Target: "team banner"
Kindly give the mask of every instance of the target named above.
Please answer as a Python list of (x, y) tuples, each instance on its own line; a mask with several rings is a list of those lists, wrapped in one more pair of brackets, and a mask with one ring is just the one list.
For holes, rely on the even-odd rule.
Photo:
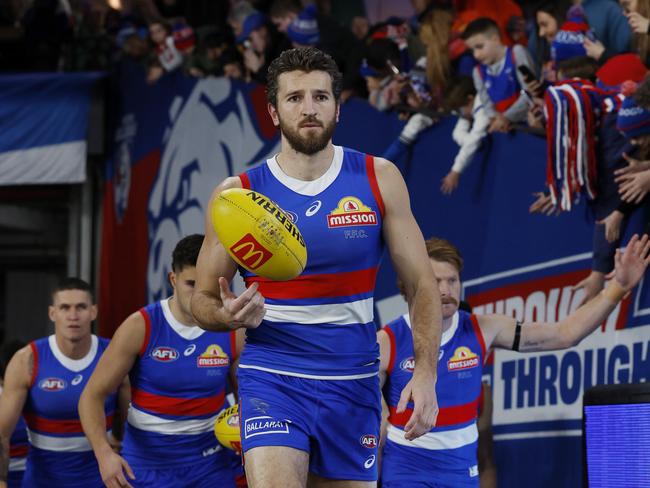
[[(215, 78), (191, 79), (172, 72), (153, 85), (146, 85), (142, 69), (127, 65), (121, 80), (122, 101), (106, 175), (100, 296), (101, 330), (108, 337), (124, 318), (147, 302), (168, 294), (167, 278), (173, 246), (183, 235), (203, 231), (203, 214), (213, 187), (225, 177), (238, 174), (279, 150), (278, 136), (267, 114), (263, 88)], [(593, 220), (584, 202), (556, 218), (528, 214), (534, 191), (543, 190), (545, 179), (545, 140), (519, 132), (489, 138), (461, 180), (459, 189), (447, 198), (438, 189), (458, 149), (450, 136), (456, 121), (449, 117), (423, 132), (415, 145), (396, 161), (409, 187), (412, 210), (425, 236), (441, 236), (455, 243), (464, 255), (464, 294), (477, 313), (501, 313), (527, 321), (559, 321), (578, 307), (585, 295), (573, 285), (588, 275), (591, 265)], [(612, 314), (600, 329), (576, 347), (561, 352), (526, 354), (498, 351), (483, 370), (493, 389), (495, 450), (500, 487), (537, 486), (575, 487), (581, 484), (581, 400), (584, 389), (595, 384), (646, 381), (650, 375), (650, 284), (645, 280)], [(398, 135), (403, 125), (394, 114), (379, 113), (359, 99), (344, 103), (334, 142), (379, 156)], [(378, 322), (386, 323), (407, 309), (398, 293), (389, 256), (385, 256), (377, 281), (375, 306)], [(638, 216), (629, 224), (624, 241), (640, 226)]]
[(102, 75), (95, 73), (41, 73), (29, 74), (4, 75), (0, 77), (0, 170), (0, 185), (71, 183), (82, 183), (86, 177), (86, 137), (92, 86)]

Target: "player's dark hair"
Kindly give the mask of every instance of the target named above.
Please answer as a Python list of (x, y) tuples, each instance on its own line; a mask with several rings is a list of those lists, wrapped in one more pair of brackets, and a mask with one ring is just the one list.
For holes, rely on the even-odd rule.
[(283, 73), (294, 71), (302, 71), (308, 73), (314, 71), (323, 71), (329, 74), (332, 81), (332, 91), (335, 99), (338, 103), (342, 89), (342, 75), (332, 57), (316, 48), (311, 46), (286, 50), (271, 62), (267, 74), (267, 101), (277, 107), (278, 80), (279, 76)]
[(87, 292), (91, 298), (91, 302), (94, 303), (94, 293), (92, 288), (89, 283), (79, 278), (75, 277), (66, 277), (61, 280), (52, 288), (51, 292), (52, 300), (54, 300), (54, 295), (60, 291), (73, 290), (79, 290)]
[[(463, 259), (458, 249), (450, 242), (444, 239), (433, 237), (425, 241), (428, 257), (433, 260), (448, 263), (455, 267), (459, 274), (462, 271), (463, 265)], [(398, 277), (397, 286), (401, 294), (406, 298), (405, 288), (404, 284)]]
[(473, 36), (480, 34), (489, 35), (494, 34), (500, 38), (501, 33), (499, 28), (497, 24), (493, 19), (486, 17), (481, 17), (469, 23), (463, 32), (462, 39), (466, 40)]
[(195, 267), (204, 237), (202, 234), (192, 234), (181, 239), (177, 244), (172, 253), (172, 271), (179, 274), (185, 267)]

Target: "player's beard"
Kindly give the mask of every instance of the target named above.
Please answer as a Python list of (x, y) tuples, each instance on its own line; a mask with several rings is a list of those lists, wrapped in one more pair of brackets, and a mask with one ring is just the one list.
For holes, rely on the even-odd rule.
[[(312, 155), (326, 148), (333, 135), (336, 125), (336, 118), (334, 117), (327, 123), (323, 123), (312, 117), (302, 120), (299, 125), (297, 130), (284, 124), (281, 118), (279, 120), (279, 128), (291, 147), (297, 152), (308, 155)], [(321, 123), (322, 129), (314, 135), (308, 135), (304, 136), (300, 134), (301, 125), (307, 123)]]

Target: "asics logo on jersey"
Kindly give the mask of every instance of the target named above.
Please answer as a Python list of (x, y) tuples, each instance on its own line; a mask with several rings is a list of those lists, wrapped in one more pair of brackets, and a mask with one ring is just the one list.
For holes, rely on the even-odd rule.
[(320, 200), (315, 200), (311, 205), (306, 211), (305, 214), (308, 217), (310, 217), (317, 213), (321, 207), (322, 203)]
[(174, 349), (169, 347), (162, 346), (158, 347), (152, 351), (151, 356), (154, 360), (161, 362), (170, 362), (174, 361), (178, 359), (179, 355), (178, 351)]
[(412, 356), (401, 361), (400, 365), (400, 369), (411, 373), (414, 371), (415, 364), (415, 360)]
[(196, 345), (194, 344), (189, 345), (184, 351), (184, 356), (189, 356), (194, 353), (196, 349)]
[(67, 386), (67, 382), (62, 379), (53, 377), (49, 377), (44, 379), (39, 382), (38, 387), (43, 390), (49, 392), (55, 392), (64, 390)]
[(375, 455), (371, 455), (364, 463), (364, 468), (369, 469), (373, 467), (375, 463), (376, 457)]
[(71, 382), (72, 385), (75, 386), (79, 384), (83, 379), (83, 375), (79, 374), (75, 376)]
[(360, 440), (361, 445), (369, 449), (373, 449), (377, 447), (378, 445), (378, 441), (376, 436), (371, 434), (368, 434), (361, 437)]

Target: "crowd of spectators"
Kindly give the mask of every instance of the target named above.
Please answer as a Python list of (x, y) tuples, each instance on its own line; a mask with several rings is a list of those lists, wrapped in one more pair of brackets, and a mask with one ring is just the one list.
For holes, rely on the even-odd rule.
[(168, 72), (179, 70), (196, 77), (220, 76), (264, 84), (267, 66), (281, 52), (289, 47), (315, 46), (330, 54), (344, 73), (342, 103), (353, 97), (364, 98), (379, 111), (393, 111), (407, 121), (399, 137), (388, 148), (383, 156), (395, 160), (441, 117), (453, 114), (459, 118), (452, 135), (460, 148), (439, 186), (442, 193), (451, 194), (461, 185), (462, 175), (490, 133), (529, 130), (548, 138), (548, 180), (541, 183), (530, 212), (551, 214), (570, 210), (578, 198), (586, 198), (594, 216), (594, 263), (591, 275), (581, 283), (588, 299), (602, 288), (606, 275), (613, 267), (614, 253), (631, 212), (645, 203), (650, 184), (650, 88), (645, 80), (650, 54), (650, 0), (559, 0), (555, 1), (473, 0), (411, 0), (409, 15), (370, 20), (362, 1), (308, 0), (31, 0), (15, 0), (3, 6), (0, 16), (2, 33), (19, 31), (20, 61), (2, 50), (0, 61), (13, 61), (17, 69), (109, 70), (124, 58), (141, 63), (148, 83), (154, 83)]

